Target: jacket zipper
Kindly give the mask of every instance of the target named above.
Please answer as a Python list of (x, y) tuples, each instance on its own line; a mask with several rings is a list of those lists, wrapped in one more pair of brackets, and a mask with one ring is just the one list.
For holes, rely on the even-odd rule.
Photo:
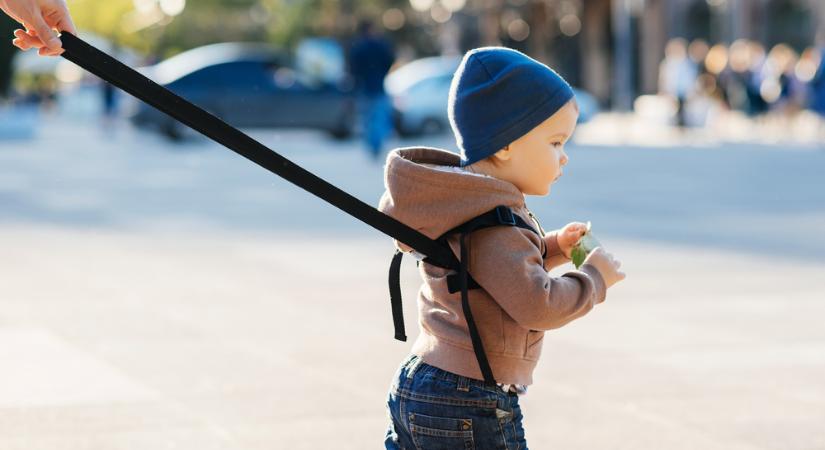
[(544, 241), (544, 237), (546, 234), (535, 215), (525, 206), (525, 210), (526, 210), (529, 216), (538, 228), (539, 232), (541, 233), (542, 247), (543, 247), (542, 252), (542, 257), (546, 256), (547, 250), (546, 244)]
[(546, 234), (539, 222), (538, 220), (530, 210), (525, 207), (526, 210), (531, 219), (532, 219), (537, 226), (539, 230), (543, 237)]

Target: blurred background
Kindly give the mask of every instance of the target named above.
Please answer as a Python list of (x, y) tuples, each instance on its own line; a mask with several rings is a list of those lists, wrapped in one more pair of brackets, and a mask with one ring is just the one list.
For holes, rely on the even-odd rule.
[[(352, 118), (360, 66), (351, 51), (359, 39), (359, 22), (372, 21), (372, 34), (392, 45), (386, 84), (394, 120), (393, 130), (401, 135), (449, 131), (443, 98), (462, 53), (477, 46), (502, 45), (517, 49), (554, 68), (576, 87), (588, 121), (601, 111), (609, 124), (685, 127), (702, 135), (732, 140), (763, 139), (811, 142), (823, 139), (822, 115), (825, 111), (823, 71), (825, 4), (811, 0), (573, 0), (541, 1), (525, 0), (249, 1), (121, 0), (114, 1), (70, 0), (69, 5), (85, 39), (131, 65), (161, 70), (158, 81), (239, 126), (319, 128), (344, 139), (363, 126)], [(96, 104), (95, 78), (60, 58), (46, 59), (5, 46), (0, 56), (0, 97), (6, 105), (40, 105), (44, 110), (56, 106), (69, 115), (96, 106), (111, 116), (135, 116), (135, 106), (118, 102), (116, 91)], [(246, 107), (243, 113), (231, 104), (254, 101), (260, 88), (269, 96), (287, 95), (317, 107), (303, 107), (279, 121), (277, 105)], [(172, 138), (179, 137), (176, 125), (144, 111), (136, 121), (157, 125)], [(0, 26), (9, 33), (15, 26), (6, 16)], [(26, 133), (26, 122), (3, 134)]]
[[(567, 149), (570, 163), (548, 197), (529, 197), (526, 202), (548, 231), (574, 221), (592, 221), (594, 233), (628, 274), (589, 315), (546, 335), (533, 384), (521, 401), (530, 448), (601, 449), (825, 449), (825, 180), (825, 2), (816, 0), (68, 0), (80, 37), (367, 203), (376, 205), (382, 192), (385, 153), (397, 147), (429, 146), (458, 151), (447, 117), (447, 92), (463, 53), (478, 46), (501, 45), (518, 49), (558, 71), (574, 86), (582, 115)], [(421, 282), (416, 266), (408, 260), (401, 271), (408, 342), (394, 341), (386, 276), (393, 250), (390, 239), (62, 59), (20, 51), (11, 44), (16, 23), (2, 15), (0, 25), (0, 119), (0, 447), (4, 449), (132, 449), (381, 448), (388, 422), (384, 405), (392, 376), (418, 334), (415, 298)], [(574, 268), (569, 263), (550, 272), (557, 277)]]

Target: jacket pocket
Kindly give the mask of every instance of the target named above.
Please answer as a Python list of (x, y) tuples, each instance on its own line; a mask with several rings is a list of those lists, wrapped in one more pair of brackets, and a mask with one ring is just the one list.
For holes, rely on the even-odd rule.
[(466, 418), (449, 418), (432, 416), (416, 413), (410, 413), (408, 418), (411, 435), (417, 449), (428, 450), (447, 450), (462, 449), (469, 450), (475, 448), (473, 438), (472, 419)]
[(527, 334), (526, 342), (525, 357), (530, 360), (538, 360), (540, 356), (541, 352), (542, 345), (545, 333), (545, 331), (529, 330)]

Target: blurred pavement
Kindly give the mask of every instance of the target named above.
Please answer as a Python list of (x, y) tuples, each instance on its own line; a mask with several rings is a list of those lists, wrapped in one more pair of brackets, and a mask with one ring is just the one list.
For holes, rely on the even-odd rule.
[[(394, 341), (385, 279), (393, 248), (388, 238), (213, 143), (197, 140), (179, 145), (125, 128), (102, 130), (77, 122), (51, 119), (34, 141), (0, 141), (0, 370), (0, 449), (381, 449), (386, 423), (384, 402), (392, 375), (417, 335), (415, 293), (420, 283), (413, 261), (405, 262), (402, 275), (408, 343)], [(607, 301), (581, 320), (548, 333), (533, 385), (522, 401), (528, 445), (534, 449), (825, 449), (825, 277), (825, 190), (821, 189), (825, 152), (811, 146), (732, 145), (701, 147), (611, 146), (590, 144), (569, 147), (570, 164), (548, 198), (527, 198), (546, 230), (574, 221), (593, 220), (594, 233), (621, 262), (628, 278), (609, 292)], [(382, 167), (370, 164), (356, 142), (335, 142), (309, 131), (250, 133), (280, 153), (373, 205), (382, 192)], [(390, 143), (394, 146), (425, 144), (455, 150), (447, 136)]]

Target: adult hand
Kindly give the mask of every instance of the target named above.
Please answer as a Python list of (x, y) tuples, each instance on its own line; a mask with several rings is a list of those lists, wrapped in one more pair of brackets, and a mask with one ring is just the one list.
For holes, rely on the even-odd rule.
[(57, 56), (64, 52), (61, 41), (52, 30), (67, 31), (76, 35), (77, 33), (64, 0), (0, 0), (0, 9), (25, 27), (25, 31), (21, 29), (15, 30), (13, 44), (22, 50), (27, 50), (38, 47), (40, 56)]

